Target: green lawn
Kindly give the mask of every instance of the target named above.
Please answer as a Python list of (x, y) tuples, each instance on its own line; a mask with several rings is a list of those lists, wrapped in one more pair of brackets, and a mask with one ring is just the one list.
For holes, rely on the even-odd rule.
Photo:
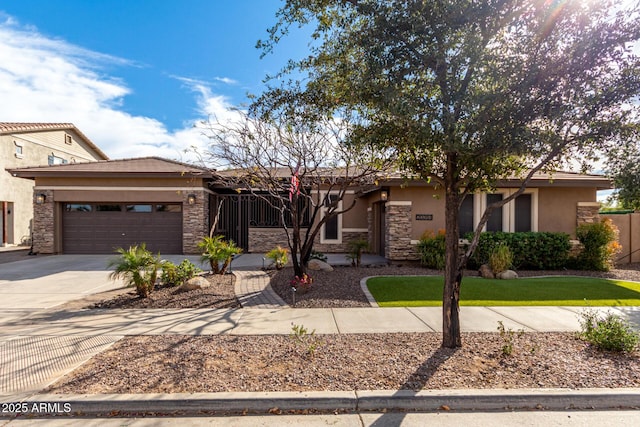
[[(460, 296), (460, 305), (473, 306), (633, 306), (640, 306), (640, 283), (606, 279), (568, 276), (532, 278), (521, 278), (512, 280), (484, 279), (477, 277), (467, 277), (463, 279)], [(369, 290), (381, 307), (416, 306), (441, 306), (443, 289), (443, 276), (386, 276), (370, 278), (367, 282)]]

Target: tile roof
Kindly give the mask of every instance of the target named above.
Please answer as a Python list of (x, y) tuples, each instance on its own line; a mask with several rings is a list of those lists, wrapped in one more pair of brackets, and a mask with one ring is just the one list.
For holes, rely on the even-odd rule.
[(192, 177), (196, 176), (207, 177), (213, 177), (213, 170), (203, 167), (157, 157), (141, 157), (143, 158), (120, 159), (80, 163), (63, 164), (22, 168), (10, 170), (11, 173), (21, 177), (30, 178), (38, 176), (62, 176), (66, 177), (77, 176), (99, 176), (125, 174), (129, 174), (137, 176), (187, 176)]
[(24, 133), (57, 130), (72, 130), (78, 134), (84, 141), (104, 159), (108, 161), (109, 157), (82, 132), (71, 123), (46, 123), (24, 122), (0, 122), (0, 134)]

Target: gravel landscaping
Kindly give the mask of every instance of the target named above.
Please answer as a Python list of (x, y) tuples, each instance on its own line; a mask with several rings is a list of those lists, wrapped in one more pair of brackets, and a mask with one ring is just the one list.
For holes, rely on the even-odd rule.
[[(157, 393), (190, 392), (350, 390), (385, 389), (544, 388), (640, 387), (640, 351), (627, 355), (597, 351), (571, 333), (526, 333), (512, 338), (513, 354), (505, 355), (502, 349), (508, 338), (497, 333), (463, 333), (463, 347), (458, 349), (440, 349), (441, 333), (354, 334), (305, 336), (298, 340), (289, 336), (134, 336), (123, 339), (50, 387), (46, 392), (63, 393)], [(378, 275), (439, 274), (435, 271), (405, 265), (371, 268), (338, 267), (332, 272), (311, 272), (314, 278), (314, 290), (304, 295), (298, 295), (297, 307), (364, 307), (369, 305), (360, 288), (360, 278)], [(143, 301), (129, 292), (105, 301), (93, 301), (91, 307), (134, 308), (176, 308), (225, 306), (235, 299), (228, 275), (217, 279), (209, 275), (210, 280), (220, 280), (204, 290), (175, 294), (175, 288), (162, 289), (152, 294), (152, 301)], [(542, 272), (545, 275), (566, 274), (597, 276), (640, 281), (639, 265), (632, 265), (607, 273), (568, 271)], [(290, 296), (291, 269), (270, 272), (273, 287), (286, 301)], [(522, 272), (520, 276), (536, 276), (541, 272)]]
[(463, 347), (459, 349), (440, 349), (440, 333), (395, 333), (316, 336), (320, 340), (312, 354), (308, 353), (311, 342), (301, 343), (287, 336), (137, 336), (124, 339), (51, 387), (47, 392), (60, 393), (162, 393), (185, 392), (282, 391), (398, 389), (542, 388), (640, 387), (640, 357), (638, 353), (628, 356), (596, 351), (569, 333), (529, 333), (515, 340), (512, 356), (502, 354), (503, 341), (498, 333), (463, 333)]

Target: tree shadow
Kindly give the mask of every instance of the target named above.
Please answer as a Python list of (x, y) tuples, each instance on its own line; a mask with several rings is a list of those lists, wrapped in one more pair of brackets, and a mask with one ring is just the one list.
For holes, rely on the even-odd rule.
[[(439, 347), (434, 353), (419, 366), (405, 381), (394, 394), (391, 398), (398, 396), (405, 397), (412, 393), (414, 394), (424, 389), (426, 385), (433, 376), (446, 361), (458, 352), (459, 348), (447, 348)], [(386, 412), (369, 426), (395, 426), (400, 425), (406, 416), (406, 412)], [(390, 408), (405, 411), (409, 408)], [(357, 400), (360, 402), (362, 397)]]

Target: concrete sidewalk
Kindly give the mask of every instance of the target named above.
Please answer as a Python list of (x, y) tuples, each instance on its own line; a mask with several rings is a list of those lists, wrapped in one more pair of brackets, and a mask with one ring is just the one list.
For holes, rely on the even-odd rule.
[[(223, 334), (234, 335), (290, 334), (292, 325), (302, 325), (321, 334), (416, 332), (441, 332), (442, 312), (440, 307), (299, 309), (286, 306), (270, 287), (264, 273), (255, 267), (263, 258), (254, 255), (238, 258), (233, 266), (237, 278), (235, 291), (243, 305), (241, 309), (133, 310), (57, 310), (54, 306), (86, 294), (120, 286), (108, 281), (104, 257), (40, 257), (37, 262), (25, 261), (4, 264), (0, 270), (1, 297), (0, 302), (0, 402), (50, 402), (51, 415), (56, 415), (56, 403), (70, 403), (73, 409), (89, 416), (114, 412), (167, 412), (174, 408), (184, 414), (198, 415), (210, 411), (249, 411), (263, 413), (274, 407), (300, 410), (322, 408), (329, 410), (376, 410), (382, 408), (433, 410), (445, 405), (459, 410), (521, 408), (607, 408), (640, 406), (640, 389), (580, 391), (572, 390), (516, 390), (508, 392), (498, 390), (426, 391), (418, 393), (399, 391), (373, 391), (294, 393), (231, 393), (196, 395), (101, 395), (97, 396), (41, 395), (37, 392), (127, 335), (149, 335), (172, 334), (199, 335)], [(460, 314), (462, 330), (466, 332), (496, 332), (499, 320), (507, 329), (531, 331), (575, 331), (579, 329), (579, 314), (584, 307), (464, 307)], [(611, 311), (627, 318), (640, 330), (640, 307), (602, 308), (598, 311)], [(84, 288), (87, 279), (95, 286), (89, 290)]]

